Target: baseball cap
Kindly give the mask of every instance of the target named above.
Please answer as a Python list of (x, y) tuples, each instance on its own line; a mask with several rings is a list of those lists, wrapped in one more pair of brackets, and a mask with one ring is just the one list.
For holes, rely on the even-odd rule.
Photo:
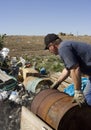
[(51, 34), (47, 34), (44, 39), (45, 46), (45, 50), (49, 48), (48, 47), (49, 44), (57, 39), (59, 39), (59, 38), (56, 34), (52, 33)]

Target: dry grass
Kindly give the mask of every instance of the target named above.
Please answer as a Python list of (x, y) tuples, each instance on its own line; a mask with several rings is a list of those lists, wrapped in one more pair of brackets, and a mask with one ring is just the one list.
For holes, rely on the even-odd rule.
[[(19, 57), (20, 56), (25, 56), (25, 55), (30, 57), (33, 56), (42, 56), (49, 55), (51, 54), (47, 51), (44, 51), (44, 46), (43, 42), (44, 36), (6, 36), (5, 41), (5, 46), (9, 48), (10, 50), (10, 54), (11, 56), (15, 56)], [(89, 43), (91, 43), (91, 36), (62, 36), (60, 37), (64, 40), (72, 40), (81, 41)]]

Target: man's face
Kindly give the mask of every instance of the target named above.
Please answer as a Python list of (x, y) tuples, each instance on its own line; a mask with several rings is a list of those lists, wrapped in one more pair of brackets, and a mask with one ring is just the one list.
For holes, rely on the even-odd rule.
[(50, 52), (56, 55), (58, 55), (58, 49), (56, 45), (52, 43), (50, 43), (48, 47)]

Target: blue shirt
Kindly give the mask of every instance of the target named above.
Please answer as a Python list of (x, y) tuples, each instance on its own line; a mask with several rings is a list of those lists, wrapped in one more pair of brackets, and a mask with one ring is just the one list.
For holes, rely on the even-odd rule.
[(81, 71), (83, 74), (91, 75), (91, 44), (84, 43), (84, 42), (68, 41), (64, 41), (60, 43), (60, 46), (58, 52), (59, 50), (59, 55), (63, 61), (65, 66), (67, 69), (71, 69), (74, 65), (79, 64)]

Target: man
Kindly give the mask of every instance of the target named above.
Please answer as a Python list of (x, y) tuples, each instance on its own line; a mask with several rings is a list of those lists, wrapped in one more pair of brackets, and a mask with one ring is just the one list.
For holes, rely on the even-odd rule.
[[(59, 55), (63, 62), (65, 67), (62, 72), (61, 76), (58, 79), (52, 86), (52, 88), (57, 89), (59, 85), (60, 84), (70, 75), (74, 83), (75, 93), (73, 98), (73, 102), (77, 102), (80, 105), (86, 102), (89, 104), (87, 105), (91, 105), (91, 45), (86, 43), (79, 42), (73, 41), (62, 41), (62, 39), (55, 34), (47, 34), (44, 39), (45, 45), (45, 49), (49, 49), (50, 52), (56, 55)], [(82, 73), (89, 76), (88, 82), (86, 87), (85, 88), (83, 92), (81, 90), (81, 75)]]

